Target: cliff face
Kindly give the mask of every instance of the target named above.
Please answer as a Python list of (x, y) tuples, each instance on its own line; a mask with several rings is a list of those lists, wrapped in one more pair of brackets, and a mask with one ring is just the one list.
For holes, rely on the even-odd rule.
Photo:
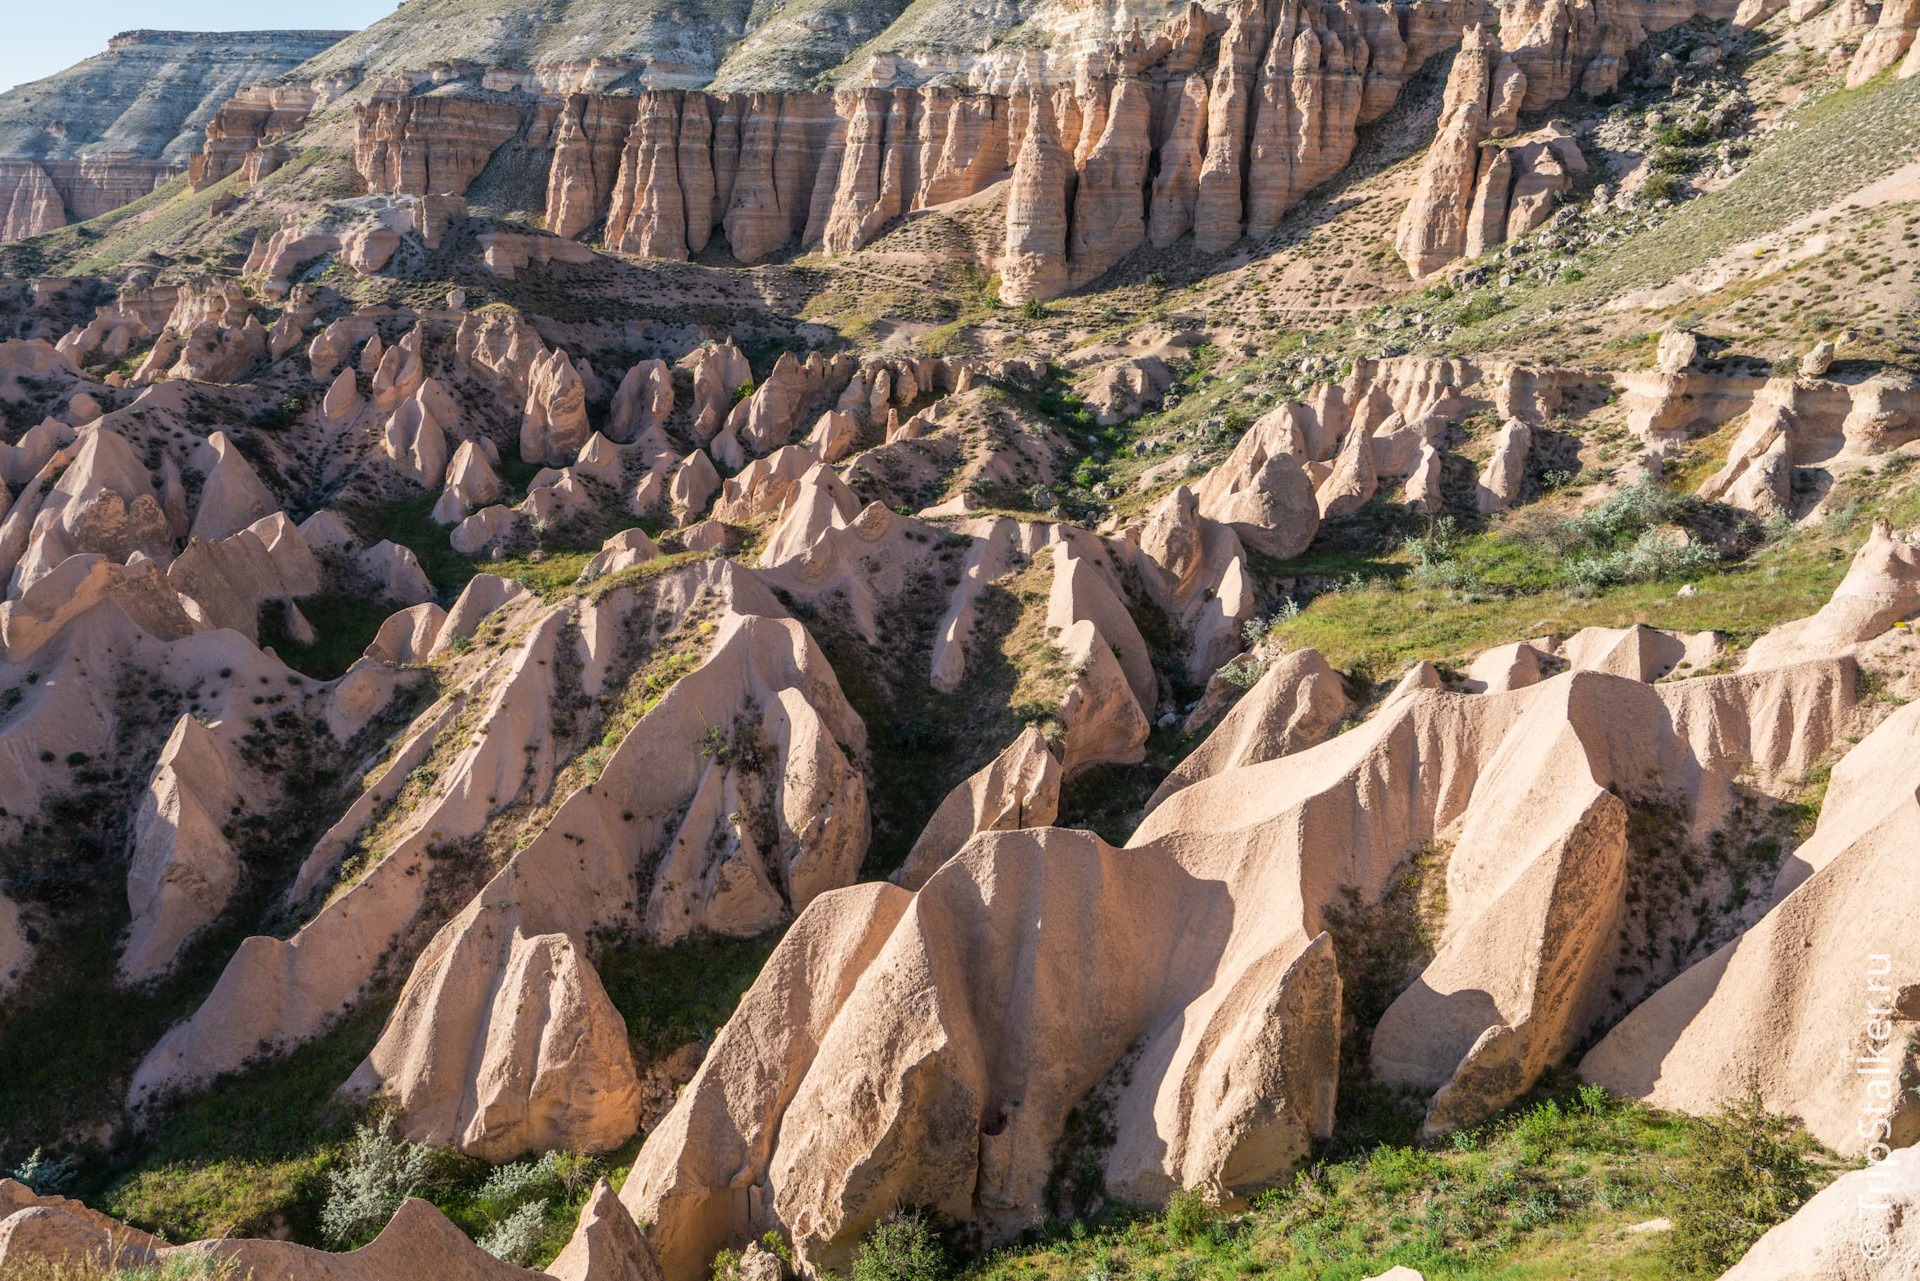
[(0, 242), (21, 239), (65, 226), (67, 220), (64, 204), (49, 175), (36, 162), (20, 159), (0, 159)]
[(218, 109), (206, 125), (204, 149), (189, 162), (189, 179), (196, 192), (246, 167), (249, 157), (273, 146), (278, 140), (302, 129), (315, 111), (324, 108), (352, 83), (351, 79), (338, 79), (290, 82), (246, 87)]
[[(248, 85), (281, 75), (332, 45), (346, 33), (305, 31), (210, 33), (135, 31), (114, 37), (105, 52), (53, 76), (0, 93), (0, 240), (9, 240), (97, 216), (139, 197), (179, 173), (215, 127), (217, 114)], [(46, 197), (49, 185), (58, 195), (58, 207)]]

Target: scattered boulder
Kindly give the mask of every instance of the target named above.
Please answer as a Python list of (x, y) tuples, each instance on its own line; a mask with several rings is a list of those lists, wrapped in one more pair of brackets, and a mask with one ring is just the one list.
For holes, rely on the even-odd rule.
[(1656, 367), (1661, 374), (1677, 375), (1691, 368), (1700, 356), (1700, 343), (1698, 335), (1683, 329), (1668, 329), (1662, 335), (1659, 341), (1656, 354)]
[(1802, 378), (1822, 378), (1829, 372), (1834, 362), (1837, 346), (1835, 340), (1823, 339), (1801, 359), (1799, 373)]

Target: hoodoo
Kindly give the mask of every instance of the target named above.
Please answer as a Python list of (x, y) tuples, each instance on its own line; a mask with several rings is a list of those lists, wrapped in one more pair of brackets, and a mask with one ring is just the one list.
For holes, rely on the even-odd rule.
[(334, 1281), (968, 1281), (1249, 1274), (1404, 1281), (1460, 1275), (1911, 1281), (1920, 993), (1913, 863), (1920, 812), (1920, 53), (1913, 2), (1392, 0), (753, 6), (414, 0), (359, 32), (129, 33), (67, 72), (14, 31), (32, 81), (0, 94), (0, 1277)]

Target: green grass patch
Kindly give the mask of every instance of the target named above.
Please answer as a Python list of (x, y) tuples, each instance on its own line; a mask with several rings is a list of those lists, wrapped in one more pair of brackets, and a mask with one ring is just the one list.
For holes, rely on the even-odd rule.
[(363, 1109), (334, 1093), (374, 1045), (387, 1012), (384, 1002), (359, 1011), (325, 1035), (278, 1061), (216, 1081), (206, 1090), (158, 1111), (148, 1129), (107, 1162), (108, 1183), (90, 1201), (109, 1213), (178, 1242), (227, 1235), (267, 1235), (279, 1229), (311, 1244), (320, 1244), (318, 1215), (327, 1191), (326, 1173), (336, 1165)]
[[(1621, 627), (1642, 624), (1683, 631), (1714, 630), (1743, 645), (1781, 622), (1810, 615), (1824, 605), (1879, 512), (1901, 527), (1920, 519), (1920, 486), (1897, 487), (1898, 467), (1848, 482), (1824, 522), (1791, 530), (1748, 556), (1667, 580), (1567, 587), (1567, 556), (1548, 540), (1513, 524), (1459, 536), (1449, 548), (1445, 574), (1421, 573), (1406, 546), (1391, 552), (1329, 556), (1320, 551), (1288, 564), (1256, 559), (1256, 573), (1265, 578), (1324, 575), (1333, 580), (1294, 615), (1278, 620), (1275, 633), (1286, 646), (1319, 648), (1335, 666), (1383, 680), (1412, 660), (1460, 661), (1486, 648), (1529, 636), (1570, 633), (1586, 626)], [(1696, 589), (1688, 598), (1676, 594), (1683, 581)], [(1523, 510), (1514, 521), (1533, 519)]]
[(661, 1057), (687, 1043), (711, 1038), (735, 1010), (783, 934), (777, 930), (754, 938), (736, 939), (707, 934), (667, 948), (635, 939), (605, 943), (594, 963), (609, 997), (626, 1021), (629, 1039), (642, 1062)]
[(300, 645), (287, 632), (277, 611), (270, 611), (261, 623), (260, 644), (272, 648), (284, 663), (305, 675), (321, 680), (335, 680), (360, 658), (388, 617), (394, 612), (391, 602), (345, 593), (330, 593), (299, 600), (298, 607), (317, 633), (313, 646)]
[[(1495, 1121), (1427, 1148), (1386, 1142), (1349, 1158), (1312, 1164), (1287, 1185), (1259, 1195), (1241, 1212), (1223, 1215), (1193, 1196), (1176, 1197), (1161, 1216), (1109, 1208), (1090, 1220), (1052, 1221), (1016, 1245), (990, 1253), (959, 1274), (968, 1281), (1079, 1281), (1120, 1275), (1151, 1281), (1360, 1281), (1399, 1265), (1415, 1268), (1431, 1281), (1619, 1281), (1691, 1275), (1673, 1259), (1672, 1233), (1628, 1232), (1629, 1227), (1666, 1214), (1675, 1197), (1673, 1175), (1712, 1167), (1741, 1195), (1770, 1176), (1761, 1170), (1742, 1173), (1708, 1123), (1664, 1114), (1593, 1088), (1562, 1085)], [(1808, 1183), (1761, 1216), (1774, 1218), (1828, 1176), (1818, 1169)], [(1737, 1111), (1722, 1126), (1744, 1134), (1752, 1128)]]

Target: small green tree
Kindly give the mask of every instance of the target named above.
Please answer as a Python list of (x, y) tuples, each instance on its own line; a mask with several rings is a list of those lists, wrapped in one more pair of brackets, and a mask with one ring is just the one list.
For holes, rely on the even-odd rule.
[(1168, 1235), (1177, 1241), (1192, 1241), (1207, 1231), (1213, 1219), (1213, 1210), (1199, 1189), (1189, 1189), (1174, 1193), (1167, 1202), (1164, 1213), (1163, 1222)]
[(1683, 1275), (1717, 1274), (1732, 1264), (1770, 1228), (1791, 1216), (1815, 1192), (1812, 1142), (1791, 1118), (1768, 1111), (1756, 1077), (1749, 1078), (1744, 1094), (1724, 1102), (1719, 1114), (1691, 1120), (1691, 1148), (1678, 1170), (1663, 1171), (1670, 1185), (1668, 1216), (1674, 1225), (1663, 1245), (1670, 1263)]
[(853, 1267), (853, 1281), (942, 1281), (948, 1271), (948, 1262), (941, 1242), (924, 1216), (916, 1211), (898, 1213), (878, 1224), (866, 1238)]
[(359, 1126), (343, 1163), (329, 1173), (329, 1193), (321, 1213), (321, 1230), (330, 1244), (343, 1247), (366, 1242), (384, 1226), (405, 1199), (423, 1190), (432, 1174), (433, 1150), (401, 1139), (389, 1118), (380, 1118)]

